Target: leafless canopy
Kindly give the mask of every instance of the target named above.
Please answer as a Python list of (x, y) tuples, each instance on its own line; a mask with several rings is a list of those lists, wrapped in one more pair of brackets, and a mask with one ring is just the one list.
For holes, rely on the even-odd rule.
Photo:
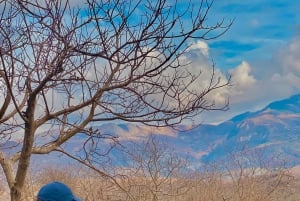
[[(222, 21), (213, 25), (206, 25), (206, 19), (213, 3), (205, 0), (194, 6), (191, 1), (187, 7), (182, 7), (179, 2), (163, 0), (154, 1), (146, 0), (88, 0), (84, 1), (34, 0), (11, 0), (0, 2), (0, 106), (1, 138), (6, 140), (12, 137), (22, 139), (22, 150), (8, 158), (0, 153), (1, 163), (12, 191), (17, 192), (23, 185), (31, 154), (43, 154), (56, 150), (78, 132), (96, 133), (92, 126), (96, 122), (105, 122), (115, 120), (144, 123), (148, 125), (163, 126), (175, 125), (186, 119), (191, 119), (204, 110), (226, 109), (227, 102), (220, 106), (206, 97), (216, 90), (228, 85), (228, 80), (220, 80), (212, 69), (207, 86), (192, 87), (201, 76), (201, 72), (193, 73), (186, 69), (187, 63), (180, 57), (187, 51), (189, 39), (209, 40), (219, 36), (227, 30), (231, 23), (224, 25)], [(53, 135), (47, 143), (39, 145), (35, 143), (35, 133), (48, 129), (47, 135)], [(17, 161), (19, 165), (15, 174), (11, 168)]]

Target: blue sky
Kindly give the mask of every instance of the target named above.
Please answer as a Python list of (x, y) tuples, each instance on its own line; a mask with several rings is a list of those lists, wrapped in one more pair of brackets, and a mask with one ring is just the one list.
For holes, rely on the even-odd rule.
[(209, 56), (215, 61), (217, 68), (225, 74), (229, 73), (233, 75), (233, 88), (240, 88), (231, 90), (230, 97), (230, 110), (226, 112), (215, 112), (202, 115), (208, 121), (216, 122), (228, 119), (234, 115), (247, 111), (253, 111), (261, 108), (272, 101), (288, 97), (294, 94), (300, 93), (300, 16), (298, 13), (300, 10), (300, 1), (296, 0), (215, 0), (214, 4), (209, 16), (208, 22), (224, 18), (225, 22), (234, 19), (234, 22), (230, 29), (224, 35), (217, 39), (209, 41), (203, 41), (207, 44), (209, 51)]
[[(228, 96), (230, 101), (230, 109), (225, 112), (212, 112), (204, 113), (199, 117), (203, 123), (215, 123), (224, 121), (229, 119), (235, 115), (248, 111), (254, 111), (262, 108), (272, 101), (287, 98), (294, 94), (300, 93), (300, 16), (298, 13), (300, 10), (300, 0), (215, 0), (211, 9), (208, 15), (207, 24), (213, 25), (214, 22), (224, 19), (225, 23), (234, 20), (233, 24), (227, 32), (217, 39), (206, 41), (193, 41), (194, 45), (190, 50), (195, 51), (194, 58), (190, 60), (195, 68), (202, 66), (207, 70), (211, 65), (211, 60), (213, 60), (220, 76), (225, 76), (228, 74), (232, 74), (232, 87), (216, 94), (217, 99), (221, 101)], [(84, 2), (80, 0), (69, 1), (74, 5), (78, 4), (80, 5)], [(177, 0), (181, 7), (189, 0)], [(195, 4), (199, 4), (202, 0), (190, 0)], [(175, 1), (169, 0), (170, 3)], [(210, 77), (205, 74), (206, 78)]]
[(234, 23), (229, 31), (219, 39), (209, 42), (211, 48), (215, 50), (221, 49), (223, 54), (226, 58), (226, 67), (237, 64), (238, 62), (247, 58), (256, 60), (270, 58), (275, 49), (287, 43), (300, 32), (300, 15), (298, 14), (300, 7), (300, 1), (290, 0), (247, 0), (243, 1), (231, 0), (216, 0), (212, 10), (211, 15), (215, 15), (220, 18), (223, 17), (226, 19), (234, 19)]

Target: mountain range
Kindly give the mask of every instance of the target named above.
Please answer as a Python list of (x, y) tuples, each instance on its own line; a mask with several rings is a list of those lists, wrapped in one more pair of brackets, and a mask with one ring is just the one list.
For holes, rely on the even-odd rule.
[[(249, 154), (256, 159), (260, 158), (260, 162), (283, 161), (290, 166), (295, 166), (300, 164), (300, 94), (298, 94), (286, 99), (273, 102), (262, 109), (254, 112), (246, 112), (217, 125), (213, 125), (203, 124), (195, 128), (182, 131), (175, 130), (170, 128), (156, 128), (133, 124), (119, 124), (109, 123), (98, 126), (102, 133), (119, 137), (119, 142), (126, 147), (131, 142), (138, 144), (147, 139), (149, 135), (154, 136), (158, 141), (166, 144), (175, 152), (189, 159), (192, 164), (198, 165), (215, 162), (228, 160), (228, 157), (235, 157), (239, 154), (239, 158), (243, 158), (245, 154)], [(52, 154), (49, 156), (35, 156), (32, 160), (39, 160), (39, 163), (61, 163), (62, 160), (58, 159), (58, 154)], [(79, 151), (82, 144), (82, 138), (80, 135), (70, 140), (64, 149)], [(111, 152), (111, 157), (123, 165), (127, 163), (125, 162), (122, 153), (118, 149)], [(101, 145), (104, 148), (106, 141), (102, 140)]]
[(291, 166), (300, 165), (300, 94), (298, 94), (286, 99), (273, 102), (262, 109), (254, 112), (246, 112), (217, 125), (208, 125), (204, 124), (192, 129), (180, 132), (169, 129), (161, 129), (153, 130), (145, 129), (141, 126), (126, 124), (107, 124), (102, 126), (103, 131), (108, 133), (120, 135), (121, 139), (125, 135), (135, 139), (142, 138), (149, 134), (153, 134), (159, 141), (166, 142), (177, 152), (189, 157), (192, 162), (196, 164), (210, 163), (220, 161), (226, 161), (230, 157), (235, 157), (239, 154), (242, 157), (247, 154), (256, 159), (257, 162), (265, 162), (277, 164), (279, 162)]

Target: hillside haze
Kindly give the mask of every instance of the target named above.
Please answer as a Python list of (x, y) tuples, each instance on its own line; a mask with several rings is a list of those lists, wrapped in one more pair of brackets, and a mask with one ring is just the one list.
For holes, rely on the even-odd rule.
[[(286, 99), (271, 103), (261, 110), (254, 112), (247, 112), (234, 117), (229, 120), (217, 125), (201, 125), (194, 129), (181, 132), (167, 128), (159, 128), (147, 127), (142, 125), (126, 124), (115, 124), (111, 123), (102, 125), (99, 128), (103, 134), (108, 135), (118, 136), (121, 144), (125, 146), (132, 141), (137, 144), (146, 139), (150, 135), (155, 136), (157, 140), (166, 144), (172, 149), (181, 155), (190, 159), (191, 163), (198, 165), (212, 162), (226, 160), (227, 155), (244, 149), (257, 150), (263, 152), (262, 160), (268, 160), (275, 157), (279, 157), (283, 159), (291, 166), (300, 165), (300, 94)], [(52, 163), (61, 163), (60, 154), (52, 154), (45, 156), (35, 156), (32, 160), (38, 160), (43, 163), (51, 162)], [(64, 149), (77, 150), (80, 154), (80, 148), (84, 138), (79, 135), (65, 145)], [(117, 165), (126, 165), (126, 160), (120, 160), (124, 158), (122, 154), (118, 149), (111, 152), (111, 158), (118, 161)], [(15, 143), (9, 141), (7, 146)], [(101, 143), (105, 148), (105, 142)], [(63, 160), (66, 164), (68, 160)], [(18, 148), (15, 145), (14, 149)], [(10, 149), (7, 149), (8, 154)]]
[(270, 158), (278, 156), (284, 158), (291, 165), (300, 163), (300, 137), (299, 133), (300, 129), (300, 95), (296, 95), (287, 99), (271, 103), (261, 110), (254, 112), (250, 112), (244, 113), (235, 117), (230, 120), (216, 126), (210, 127), (204, 126), (198, 130), (191, 131), (190, 134), (203, 133), (206, 135), (216, 135), (220, 136), (214, 145), (214, 147), (205, 155), (200, 159), (205, 162), (219, 160), (224, 157), (224, 153), (233, 151), (236, 149), (241, 149), (245, 147), (252, 149), (261, 150), (265, 153), (265, 158)]
[(195, 129), (184, 132), (180, 132), (175, 135), (157, 135), (158, 138), (171, 144), (174, 149), (180, 153), (188, 154), (194, 163), (205, 163), (223, 160), (231, 153), (245, 149), (257, 150), (263, 153), (262, 159), (269, 160), (273, 160), (272, 158), (277, 157), (283, 159), (290, 165), (295, 165), (300, 164), (300, 137), (299, 133), (300, 129), (300, 95), (296, 95), (289, 98), (271, 103), (261, 110), (254, 112), (246, 112), (235, 117), (218, 125), (201, 125)]

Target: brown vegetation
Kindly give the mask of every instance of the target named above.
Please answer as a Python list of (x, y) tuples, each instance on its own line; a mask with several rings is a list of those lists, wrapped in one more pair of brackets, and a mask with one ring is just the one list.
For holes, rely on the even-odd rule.
[[(51, 167), (35, 174), (27, 180), (25, 189), (23, 193), (23, 201), (32, 201), (40, 187), (45, 183), (56, 180), (64, 182), (72, 188), (75, 194), (82, 198), (85, 201), (141, 201), (152, 201), (156, 200), (163, 201), (283, 201), (287, 200), (292, 201), (298, 201), (300, 197), (298, 190), (300, 186), (300, 180), (291, 176), (288, 171), (279, 170), (270, 174), (270, 170), (266, 171), (261, 175), (245, 176), (233, 179), (228, 177), (228, 172), (224, 173), (215, 171), (199, 172), (192, 173), (187, 177), (186, 175), (178, 178), (172, 178), (169, 183), (162, 183), (154, 192), (152, 182), (150, 178), (134, 176), (130, 177), (121, 176), (117, 179), (119, 183), (123, 188), (122, 190), (108, 178), (102, 177), (86, 168), (70, 169), (70, 167), (60, 168)], [(2, 191), (1, 200), (5, 198)]]
[(33, 172), (27, 177), (25, 190), (23, 192), (22, 201), (31, 201), (35, 196), (42, 185), (51, 181), (60, 181), (65, 183), (71, 187), (76, 195), (80, 197), (85, 201), (185, 201), (294, 201), (298, 201), (300, 197), (298, 190), (300, 186), (300, 179), (295, 173), (295, 168), (291, 169), (285, 168), (283, 162), (281, 167), (274, 168), (268, 165), (273, 163), (265, 158), (261, 158), (261, 152), (244, 149), (233, 154), (229, 154), (229, 160), (204, 166), (197, 170), (193, 170), (187, 160), (182, 159), (178, 154), (164, 143), (157, 141), (155, 138), (151, 137), (140, 145), (134, 145), (131, 149), (127, 149), (128, 163), (128, 167), (111, 167), (113, 175), (109, 176), (102, 175), (84, 166), (73, 165), (62, 167), (48, 167), (41, 170)]

